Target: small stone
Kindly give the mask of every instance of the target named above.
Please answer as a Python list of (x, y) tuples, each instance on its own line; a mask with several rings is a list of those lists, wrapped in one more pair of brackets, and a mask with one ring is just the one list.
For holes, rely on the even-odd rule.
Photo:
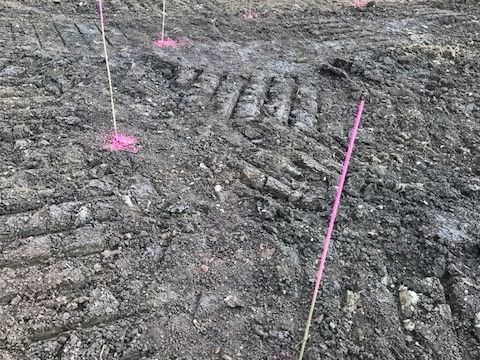
[(257, 325), (253, 327), (253, 331), (258, 335), (265, 338), (268, 337), (268, 333), (264, 331), (262, 327), (259, 325)]
[(287, 185), (275, 178), (268, 176), (265, 183), (265, 188), (269, 190), (272, 193), (279, 198), (288, 200), (292, 202), (298, 201), (301, 197), (301, 192), (295, 192)]
[(351, 315), (356, 314), (360, 306), (361, 298), (360, 293), (347, 290), (347, 301), (346, 308), (349, 314)]
[(84, 224), (90, 217), (90, 213), (89, 209), (85, 206), (84, 205), (76, 215), (77, 219), (76, 223), (79, 224)]
[(60, 117), (56, 119), (58, 120), (69, 125), (77, 125), (81, 123), (82, 122), (80, 118), (72, 116), (67, 116), (69, 117)]
[(320, 314), (319, 316), (314, 319), (313, 320), (314, 323), (319, 324), (323, 321), (324, 317), (324, 314)]
[(0, 71), (0, 75), (3, 76), (12, 76), (17, 75), (20, 69), (19, 68), (15, 66), (10, 65), (5, 67)]
[(121, 251), (117, 250), (107, 250), (109, 249), (105, 250), (100, 254), (102, 255), (104, 259), (108, 259), (116, 255), (121, 253)]
[(76, 302), (80, 304), (83, 304), (89, 301), (89, 297), (85, 296), (80, 296), (82, 297), (76, 298)]
[(262, 138), (263, 136), (263, 134), (257, 130), (252, 128), (248, 128), (243, 131), (243, 135), (249, 139), (250, 140), (257, 140)]
[(256, 168), (250, 165), (246, 165), (243, 169), (242, 171), (244, 176), (249, 182), (251, 186), (257, 189), (260, 189), (264, 187), (266, 181), (266, 177), (265, 174), (260, 171)]
[(306, 154), (301, 152), (298, 156), (298, 161), (305, 167), (311, 170), (312, 171), (319, 173), (327, 177), (334, 177), (335, 173)]
[(222, 186), (218, 184), (216, 184), (214, 189), (216, 193), (220, 193), (222, 190)]
[(58, 340), (58, 343), (63, 344), (67, 342), (68, 338), (65, 336), (59, 336), (57, 340)]
[(188, 210), (189, 209), (189, 205), (185, 203), (176, 203), (178, 204), (173, 204), (169, 206), (168, 206), (166, 210), (171, 214), (182, 214)]
[(21, 300), (21, 297), (17, 295), (16, 297), (11, 300), (11, 305), (15, 306), (19, 304)]
[(230, 308), (234, 308), (243, 307), (243, 305), (240, 299), (235, 295), (228, 295), (224, 300), (224, 301)]
[(66, 305), (66, 310), (68, 311), (72, 311), (77, 309), (78, 308), (78, 304), (75, 302), (71, 302)]
[(21, 150), (27, 148), (31, 142), (31, 140), (27, 140), (21, 139), (19, 140), (17, 140), (14, 145), (14, 148)]
[(96, 273), (100, 272), (102, 269), (102, 268), (101, 264), (96, 263), (93, 268)]
[(61, 296), (56, 298), (56, 302), (60, 305), (66, 305), (68, 303), (68, 299), (64, 296)]
[[(262, 243), (264, 244), (260, 244), (260, 253), (262, 258), (265, 259), (271, 259), (275, 253), (276, 251), (276, 247), (275, 249), (274, 245), (266, 243)], [(270, 233), (274, 233), (276, 232), (274, 231), (269, 231)], [(276, 231), (277, 234), (279, 232), (277, 231)]]
[(224, 354), (223, 356), (222, 354), (222, 359), (225, 360), (233, 360), (233, 358), (228, 355)]
[(183, 224), (182, 228), (185, 233), (193, 233), (195, 231), (195, 227), (192, 223), (188, 222), (184, 224)]
[(404, 326), (406, 330), (411, 332), (412, 331), (415, 329), (415, 323), (414, 323), (409, 319), (407, 319), (403, 321), (404, 325)]
[(109, 316), (118, 313), (119, 302), (109, 290), (105, 288), (96, 288), (91, 292), (89, 305), (88, 310), (89, 316), (92, 318), (96, 318)]
[(134, 205), (130, 196), (126, 195), (122, 195), (122, 198), (124, 202), (125, 202), (128, 207), (134, 207)]
[(288, 336), (288, 332), (286, 331), (271, 330), (268, 334), (270, 338), (276, 338), (280, 340), (283, 340), (287, 338)]
[(403, 309), (405, 310), (410, 308), (414, 306), (418, 303), (420, 299), (418, 295), (418, 294), (411, 290), (410, 290), (404, 286), (400, 286), (399, 290), (400, 292), (399, 296), (402, 308)]
[(372, 170), (380, 177), (384, 177), (386, 175), (387, 171), (387, 167), (382, 165), (374, 165), (373, 167), (372, 165)]

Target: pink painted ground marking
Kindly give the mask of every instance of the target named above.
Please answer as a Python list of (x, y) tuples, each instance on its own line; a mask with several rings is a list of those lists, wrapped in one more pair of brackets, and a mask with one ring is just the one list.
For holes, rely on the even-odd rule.
[(372, 0), (352, 0), (351, 5), (352, 3), (352, 6), (359, 9), (362, 9), (368, 6), (371, 1)]
[(108, 137), (108, 141), (104, 148), (113, 152), (120, 151), (125, 151), (133, 153), (138, 153), (137, 143), (137, 139), (131, 136), (126, 135), (118, 133)]
[(259, 14), (254, 10), (252, 9), (248, 9), (243, 16), (245, 19), (252, 20), (259, 18)]
[(190, 40), (186, 39), (182, 39), (176, 40), (169, 38), (164, 38), (163, 40), (159, 39), (159, 40), (154, 41), (154, 45), (161, 48), (174, 48), (191, 44), (193, 42)]

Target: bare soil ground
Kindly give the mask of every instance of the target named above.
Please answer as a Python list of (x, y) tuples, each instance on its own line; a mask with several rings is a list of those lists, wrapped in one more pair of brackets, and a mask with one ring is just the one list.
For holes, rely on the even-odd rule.
[(480, 360), (480, 173), (479, 6), (474, 2), (433, 1), (377, 4), (362, 11), (337, 3), (302, 2), (266, 1), (256, 6), (262, 17), (249, 23), (241, 17), (245, 4), (228, 1), (171, 1), (167, 35), (194, 40), (190, 46), (167, 50), (151, 46), (160, 28), (160, 1), (106, 1), (107, 31), (120, 128), (140, 138), (139, 154), (102, 151), (102, 134), (110, 129), (109, 99), (95, 1), (1, 1), (0, 18), (0, 360), (141, 359), (212, 359), (279, 360), (295, 359), (308, 309), (314, 273), (356, 104), (361, 94), (367, 97), (367, 109), (358, 141), (309, 342), (308, 359)]

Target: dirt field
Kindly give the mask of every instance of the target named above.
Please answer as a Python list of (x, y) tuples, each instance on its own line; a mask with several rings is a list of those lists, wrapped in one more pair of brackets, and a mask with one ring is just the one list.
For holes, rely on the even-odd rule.
[(175, 49), (159, 49), (151, 46), (160, 29), (160, 1), (134, 0), (106, 0), (106, 23), (120, 129), (139, 138), (139, 154), (113, 153), (102, 149), (103, 136), (111, 129), (108, 91), (95, 1), (0, 1), (0, 360), (167, 359), (274, 360), (296, 359), (310, 300), (316, 266), (347, 141), (359, 97), (366, 95), (366, 112), (356, 148), (309, 341), (307, 359), (480, 360), (480, 11), (477, 1), (382, 2), (360, 11), (338, 2), (302, 1), (263, 1), (256, 8), (262, 17), (252, 22), (242, 19), (243, 2), (178, 0), (169, 2), (168, 36), (193, 40), (191, 45)]

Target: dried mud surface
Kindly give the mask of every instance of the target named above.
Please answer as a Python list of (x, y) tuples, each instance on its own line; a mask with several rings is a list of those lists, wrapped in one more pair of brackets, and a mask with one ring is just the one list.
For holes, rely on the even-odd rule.
[(262, 17), (252, 22), (242, 19), (243, 4), (224, 1), (172, 1), (167, 30), (169, 37), (190, 39), (192, 44), (174, 49), (158, 49), (152, 46), (160, 28), (158, 1), (106, 1), (107, 32), (120, 129), (139, 138), (139, 153), (112, 153), (101, 148), (110, 128), (109, 99), (95, 1), (1, 1), (0, 6), (0, 332), (0, 360), (149, 359), (295, 360), (307, 313), (315, 269), (356, 104), (363, 93), (368, 103), (351, 169), (309, 343), (307, 359), (480, 360), (480, 283), (479, 202), (480, 182), (479, 75), (480, 29), (478, 3), (441, 1), (384, 3), (359, 11), (339, 3), (316, 5), (316, 1), (299, 2), (288, 11), (288, 2), (267, 1), (257, 8)]

